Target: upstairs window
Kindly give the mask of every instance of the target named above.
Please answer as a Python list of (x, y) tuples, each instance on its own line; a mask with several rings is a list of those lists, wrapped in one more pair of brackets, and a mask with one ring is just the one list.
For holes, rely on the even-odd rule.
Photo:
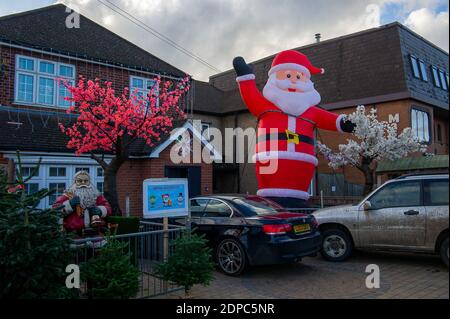
[(66, 108), (71, 106), (71, 102), (65, 100), (70, 94), (64, 83), (66, 82), (70, 85), (74, 85), (75, 71), (75, 66), (51, 61), (18, 55), (16, 57), (15, 97), (15, 102), (20, 103), (36, 105), (41, 105)]
[(18, 62), (18, 69), (22, 69), (21, 70), (34, 72), (35, 70), (35, 63), (34, 65), (35, 60), (31, 58), (21, 57), (19, 57), (17, 58)]
[(420, 72), (421, 77), (423, 81), (428, 82), (428, 77), (426, 68), (425, 64), (423, 60), (419, 60)]
[(421, 77), (420, 72), (418, 59), (415, 56), (411, 55), (410, 55), (410, 60), (413, 73), (414, 77), (420, 79)]
[[(156, 81), (151, 79), (140, 77), (135, 76), (131, 76), (130, 79), (130, 94), (136, 94), (137, 98), (149, 99), (152, 92), (152, 89), (155, 88), (153, 93), (155, 97), (159, 95), (158, 88), (155, 87), (156, 83)], [(159, 102), (157, 100), (157, 106)]]
[(448, 86), (447, 82), (446, 75), (442, 70), (439, 70), (440, 81), (441, 83), (442, 89), (447, 90), (448, 90)]
[(412, 109), (411, 114), (411, 121), (412, 125), (411, 125), (413, 133), (418, 140), (423, 143), (429, 143), (430, 141), (430, 129), (429, 116), (427, 112), (415, 109)]
[(440, 88), (441, 86), (439, 73), (438, 69), (434, 66), (431, 67), (433, 78), (433, 82), (436, 87)]

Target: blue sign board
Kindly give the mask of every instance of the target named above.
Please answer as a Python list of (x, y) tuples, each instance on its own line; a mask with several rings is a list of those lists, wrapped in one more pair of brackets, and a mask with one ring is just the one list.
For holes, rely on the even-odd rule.
[(144, 218), (152, 218), (171, 217), (188, 216), (189, 212), (188, 195), (188, 179), (172, 179), (167, 178), (163, 179), (148, 179), (143, 182), (143, 196)]

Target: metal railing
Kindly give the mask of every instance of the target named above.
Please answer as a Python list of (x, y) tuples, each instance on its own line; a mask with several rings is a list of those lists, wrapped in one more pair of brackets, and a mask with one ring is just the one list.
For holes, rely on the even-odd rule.
[[(135, 298), (148, 298), (166, 294), (183, 289), (183, 288), (173, 283), (167, 282), (155, 274), (156, 266), (173, 254), (173, 248), (169, 243), (182, 235), (186, 228), (179, 226), (169, 225), (168, 229), (164, 229), (163, 224), (141, 221), (139, 232), (112, 236), (111, 237), (127, 244), (127, 249), (131, 257), (130, 263), (137, 267), (139, 271), (139, 290)], [(107, 241), (108, 237), (91, 237), (73, 240), (71, 247), (73, 249), (74, 263), (78, 265), (91, 259), (96, 258)], [(88, 297), (88, 290), (87, 283), (83, 282), (80, 290), (83, 297)]]
[(319, 207), (315, 208), (311, 207), (304, 207), (302, 208), (283, 208), (283, 211), (286, 211), (294, 213), (298, 213), (311, 214), (315, 212), (316, 210), (320, 209)]

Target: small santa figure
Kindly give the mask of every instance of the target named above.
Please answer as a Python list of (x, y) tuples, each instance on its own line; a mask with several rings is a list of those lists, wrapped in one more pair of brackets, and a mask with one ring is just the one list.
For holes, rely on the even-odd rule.
[(75, 231), (80, 232), (91, 225), (93, 227), (102, 224), (102, 219), (110, 215), (112, 211), (110, 205), (104, 196), (100, 194), (96, 187), (92, 185), (89, 173), (85, 171), (81, 171), (75, 174), (73, 183), (69, 189), (55, 201), (52, 207), (55, 209), (61, 208), (64, 216), (63, 224), (66, 231)]
[[(338, 115), (322, 109), (316, 106), (321, 100), (321, 96), (315, 89), (311, 79), (312, 75), (324, 73), (324, 69), (314, 67), (305, 55), (297, 51), (289, 50), (278, 54), (273, 61), (269, 74), (269, 78), (262, 93), (258, 90), (252, 68), (240, 57), (235, 58), (233, 62), (242, 98), (251, 113), (258, 118), (258, 127), (255, 159), (256, 163), (256, 173), (258, 181), (258, 195), (271, 198), (281, 203), (283, 199), (290, 198), (297, 199), (301, 202), (308, 200), (309, 196), (308, 190), (319, 160), (315, 157), (315, 143), (314, 132), (316, 128), (340, 132), (353, 132), (355, 125), (346, 119), (344, 115)], [(272, 169), (274, 160), (276, 164), (276, 169)]]

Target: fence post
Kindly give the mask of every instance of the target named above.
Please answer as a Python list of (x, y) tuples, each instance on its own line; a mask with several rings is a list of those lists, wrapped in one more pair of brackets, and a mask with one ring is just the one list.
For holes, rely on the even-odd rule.
[[(169, 256), (169, 231), (168, 233), (169, 227), (169, 222), (168, 217), (164, 217), (163, 220), (163, 261), (165, 262), (168, 260)], [(163, 285), (163, 289), (164, 293), (168, 293), (168, 282), (164, 280)]]
[(320, 192), (320, 198), (321, 208), (324, 208), (323, 192), (323, 191), (322, 189)]
[(163, 220), (163, 259), (165, 263), (168, 259), (169, 255), (169, 232), (168, 234), (169, 226), (169, 222), (167, 217), (164, 217)]

